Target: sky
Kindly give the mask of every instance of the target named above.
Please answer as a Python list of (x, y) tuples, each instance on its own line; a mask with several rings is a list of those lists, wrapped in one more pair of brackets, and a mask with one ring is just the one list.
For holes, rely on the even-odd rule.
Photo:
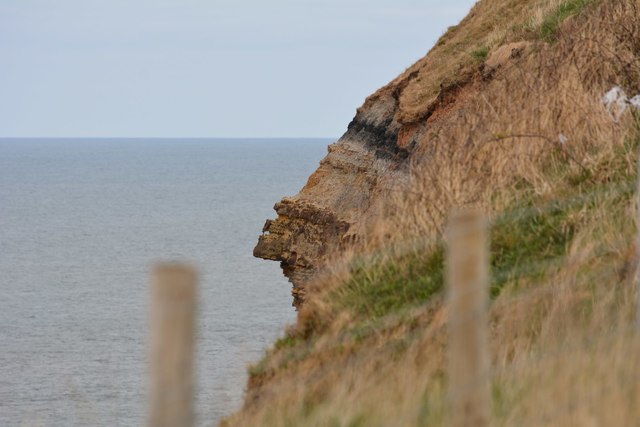
[(475, 0), (22, 0), (0, 0), (0, 137), (340, 137), (364, 99), (424, 55), (446, 29), (465, 16)]

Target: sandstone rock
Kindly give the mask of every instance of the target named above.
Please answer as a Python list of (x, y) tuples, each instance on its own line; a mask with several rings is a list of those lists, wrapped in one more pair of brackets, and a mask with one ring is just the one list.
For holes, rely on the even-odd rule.
[(392, 124), (395, 105), (392, 99), (382, 97), (359, 111), (343, 137), (336, 143), (329, 146), (328, 153), (300, 193), (293, 197), (285, 198), (274, 206), (278, 216), (275, 220), (267, 220), (254, 252), (254, 256), (280, 262), (284, 273), (293, 284), (294, 305), (298, 305), (303, 299), (305, 283), (333, 250), (357, 237), (358, 224), (368, 215), (374, 199), (380, 195), (382, 182), (397, 171), (408, 157), (408, 149), (398, 145), (397, 127)]

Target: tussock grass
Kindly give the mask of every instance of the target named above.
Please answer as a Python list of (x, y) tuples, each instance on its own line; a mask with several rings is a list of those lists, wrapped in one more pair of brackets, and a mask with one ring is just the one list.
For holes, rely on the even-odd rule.
[(406, 89), (402, 92), (397, 119), (399, 123), (412, 123), (420, 120), (436, 101), (441, 87), (461, 86), (467, 83), (476, 71), (479, 63), (487, 59), (497, 47), (510, 43), (523, 41), (542, 42), (552, 42), (557, 39), (557, 35), (564, 21), (577, 15), (591, 3), (600, 0), (480, 0), (473, 8), (467, 17), (457, 26), (452, 27), (442, 36), (428, 55), (414, 64), (388, 86), (391, 91), (396, 85), (409, 79)]
[(585, 7), (593, 0), (568, 0), (562, 2), (550, 13), (545, 16), (540, 26), (539, 30), (540, 38), (546, 41), (555, 41), (561, 24), (565, 20), (570, 17), (578, 14)]
[(371, 319), (382, 317), (401, 310), (417, 306), (426, 302), (443, 287), (443, 269), (444, 255), (442, 245), (438, 245), (435, 249), (414, 252), (397, 257), (379, 256), (361, 263), (354, 268), (348, 281), (337, 289), (331, 299), (336, 301), (341, 310), (349, 310), (360, 317)]
[(486, 46), (481, 46), (471, 52), (471, 56), (476, 60), (479, 62), (486, 60), (489, 54), (490, 50), (490, 48)]

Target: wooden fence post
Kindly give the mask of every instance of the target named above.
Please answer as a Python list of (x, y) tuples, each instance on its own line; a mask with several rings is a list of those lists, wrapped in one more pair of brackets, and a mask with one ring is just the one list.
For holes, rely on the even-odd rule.
[(635, 271), (634, 284), (636, 295), (636, 299), (635, 303), (636, 307), (636, 318), (635, 320), (637, 332), (640, 333), (640, 157), (636, 166), (637, 175), (636, 190), (636, 213), (635, 217), (637, 230), (636, 229), (635, 254)]
[(181, 264), (164, 263), (155, 266), (152, 273), (152, 292), (150, 353), (150, 390), (149, 398), (150, 412), (148, 422), (148, 427), (191, 427), (194, 421), (193, 404), (193, 364), (195, 341), (196, 313), (197, 274), (193, 268)]
[(448, 343), (448, 367), (451, 426), (456, 427), (485, 427), (489, 425), (491, 413), (490, 364), (488, 348), (488, 332), (489, 252), (488, 223), (484, 215), (478, 211), (460, 211), (451, 215), (446, 234), (448, 248), (447, 253), (448, 319), (449, 330)]

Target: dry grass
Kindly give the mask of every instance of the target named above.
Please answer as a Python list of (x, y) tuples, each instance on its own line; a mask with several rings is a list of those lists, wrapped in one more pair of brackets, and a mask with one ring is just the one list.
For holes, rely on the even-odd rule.
[[(447, 424), (445, 353), (447, 312), (441, 305), (441, 236), (448, 210), (457, 205), (480, 205), (493, 216), (492, 241), (493, 297), (491, 308), (493, 419), (494, 425), (633, 426), (639, 418), (640, 339), (634, 325), (636, 293), (633, 284), (636, 223), (635, 188), (637, 153), (640, 148), (639, 116), (629, 113), (618, 123), (613, 122), (598, 100), (614, 83), (640, 93), (640, 6), (636, 0), (593, 0), (588, 13), (562, 25), (553, 42), (540, 42), (502, 68), (447, 116), (433, 124), (420, 142), (410, 178), (390, 190), (378, 223), (363, 246), (341, 256), (309, 292), (298, 322), (253, 369), (244, 409), (224, 422), (229, 426), (407, 426)], [(454, 74), (464, 52), (455, 51), (463, 39), (507, 41), (515, 31), (509, 25), (526, 17), (528, 28), (540, 28), (558, 6), (557, 2), (483, 0), (437, 49), (453, 46), (449, 58), (431, 53), (426, 69), (436, 76)], [(406, 103), (424, 106), (429, 99), (427, 84), (425, 93)], [(502, 16), (508, 25), (493, 25)], [(562, 145), (558, 134), (569, 140)]]
[(436, 101), (442, 87), (460, 86), (468, 83), (477, 70), (480, 62), (496, 48), (507, 43), (522, 41), (553, 40), (565, 20), (579, 14), (592, 1), (588, 0), (481, 0), (473, 8), (466, 18), (458, 25), (450, 28), (440, 39), (428, 55), (414, 64), (389, 85), (390, 89), (403, 82), (409, 81), (401, 95), (397, 120), (401, 123), (413, 123), (422, 119)]
[[(605, 181), (610, 170), (605, 165), (595, 170), (594, 165), (611, 156), (624, 136), (627, 127), (612, 122), (599, 101), (602, 95), (615, 84), (625, 85), (630, 90), (637, 90), (640, 77), (639, 50), (633, 34), (639, 32), (631, 2), (606, 2), (585, 22), (568, 27), (557, 43), (535, 45), (522, 57), (502, 68), (474, 94), (456, 105), (455, 110), (442, 120), (432, 123), (423, 139), (419, 141), (410, 183), (401, 183), (389, 194), (396, 199), (386, 207), (387, 228), (397, 233), (398, 228), (429, 235), (440, 235), (446, 214), (453, 206), (471, 203), (481, 205), (490, 211), (499, 211), (519, 201), (513, 199), (523, 197), (523, 186), (531, 193), (541, 195), (557, 192), (556, 173), (560, 169), (592, 181)], [(561, 133), (569, 140), (565, 146), (559, 142)]]

